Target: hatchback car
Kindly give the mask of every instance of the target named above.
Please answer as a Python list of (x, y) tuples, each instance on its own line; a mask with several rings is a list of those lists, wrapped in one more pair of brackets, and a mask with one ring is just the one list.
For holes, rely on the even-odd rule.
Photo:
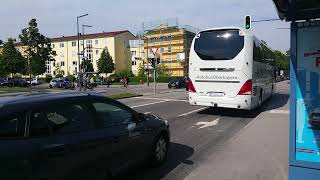
[(186, 86), (186, 82), (185, 78), (181, 77), (176, 77), (178, 78), (175, 78), (170, 81), (169, 80), (168, 87), (169, 88), (173, 88), (171, 87), (180, 88), (185, 88)]
[(0, 79), (0, 86), (8, 86), (8, 81), (5, 79)]
[(52, 79), (49, 84), (49, 87), (52, 88), (54, 87), (59, 88), (66, 88), (66, 89), (71, 87), (71, 82), (69, 80), (62, 78), (55, 78), (57, 79)]
[(55, 180), (62, 179), (92, 179), (115, 175), (141, 163), (148, 161), (155, 165), (159, 165), (165, 161), (168, 151), (170, 135), (168, 122), (154, 115), (138, 113), (132, 109), (114, 100), (97, 95), (81, 94), (52, 94), (21, 97), (4, 97), (0, 99), (0, 143), (1, 179)]

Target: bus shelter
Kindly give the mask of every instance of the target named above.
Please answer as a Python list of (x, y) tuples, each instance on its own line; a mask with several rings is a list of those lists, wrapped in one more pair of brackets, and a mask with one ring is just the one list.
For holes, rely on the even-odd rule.
[(273, 0), (279, 15), (280, 19), (291, 22), (290, 67), (290, 107), (289, 162), (289, 180), (300, 180), (304, 179), (313, 180), (320, 180), (320, 18), (320, 0)]

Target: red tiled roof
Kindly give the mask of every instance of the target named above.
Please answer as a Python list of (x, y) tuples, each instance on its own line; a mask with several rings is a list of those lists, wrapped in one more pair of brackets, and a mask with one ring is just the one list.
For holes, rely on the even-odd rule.
[[(80, 37), (80, 39), (91, 39), (105, 37), (113, 37), (120, 34), (127, 32), (128, 32), (134, 36), (130, 31), (126, 30), (124, 31), (107, 32), (97, 33), (89, 34), (85, 34), (85, 35)], [(51, 42), (69, 41), (77, 40), (77, 36), (61, 36), (63, 37), (51, 38), (50, 37)], [(22, 44), (23, 43), (19, 42), (14, 45), (18, 46), (21, 46)]]
[[(123, 31), (107, 32), (106, 32), (90, 34), (85, 34), (85, 35), (80, 37), (80, 39), (90, 39), (104, 37), (113, 37), (119, 34), (126, 33), (124, 32), (128, 32), (131, 33), (127, 30)], [(52, 38), (51, 37), (51, 42), (68, 41), (77, 40), (77, 36), (62, 36), (64, 37)]]

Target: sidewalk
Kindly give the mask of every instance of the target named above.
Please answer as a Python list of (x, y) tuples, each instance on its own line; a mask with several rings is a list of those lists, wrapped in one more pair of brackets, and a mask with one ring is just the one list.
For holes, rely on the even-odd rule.
[[(289, 116), (289, 101), (283, 106), (275, 109), (271, 108), (267, 108), (267, 111), (261, 113), (235, 136), (219, 148), (219, 151), (208, 159), (188, 176), (184, 179), (201, 180), (288, 180), (288, 152)], [(289, 97), (287, 93), (285, 97)]]

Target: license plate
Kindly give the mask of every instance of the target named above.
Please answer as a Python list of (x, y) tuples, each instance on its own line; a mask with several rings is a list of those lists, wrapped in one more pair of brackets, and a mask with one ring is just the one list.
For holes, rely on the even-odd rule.
[(215, 97), (223, 97), (224, 95), (224, 93), (218, 92), (210, 92), (209, 91), (208, 96)]

